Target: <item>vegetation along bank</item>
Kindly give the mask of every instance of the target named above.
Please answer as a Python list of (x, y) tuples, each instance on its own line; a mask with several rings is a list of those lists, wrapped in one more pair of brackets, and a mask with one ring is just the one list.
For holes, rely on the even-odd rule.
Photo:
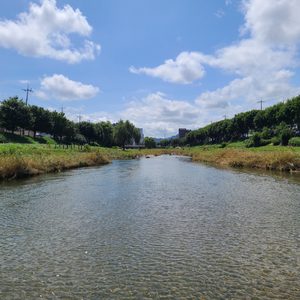
[[(125, 149), (125, 143), (139, 142), (141, 137), (139, 129), (128, 121), (121, 120), (114, 126), (109, 122), (92, 123), (86, 122), (75, 123), (67, 120), (63, 113), (51, 112), (35, 106), (25, 106), (23, 101), (16, 97), (1, 101), (0, 110), (0, 130), (10, 132), (0, 132), (0, 160), (0, 178), (5, 180), (85, 166), (99, 165), (107, 163), (112, 159), (133, 158), (150, 154), (154, 155), (169, 154), (190, 155), (194, 161), (216, 163), (236, 167), (250, 167), (270, 169), (284, 171), (300, 171), (300, 95), (283, 103), (279, 103), (264, 110), (254, 110), (238, 114), (232, 118), (210, 124), (205, 127), (194, 130), (181, 139), (163, 140), (159, 144), (163, 149), (153, 149), (120, 151)], [(153, 138), (146, 137), (143, 142), (146, 148), (156, 148), (156, 144)], [(43, 132), (53, 136), (53, 139), (46, 137), (35, 138), (36, 132)], [(32, 138), (23, 134), (27, 129), (34, 133)]]

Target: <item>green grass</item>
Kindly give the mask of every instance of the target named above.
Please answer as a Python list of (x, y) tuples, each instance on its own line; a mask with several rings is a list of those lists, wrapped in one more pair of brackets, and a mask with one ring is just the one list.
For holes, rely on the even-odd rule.
[(49, 137), (37, 138), (32, 138), (28, 136), (18, 135), (10, 133), (2, 132), (0, 132), (0, 143), (8, 143), (27, 144), (46, 144), (48, 140), (50, 144), (55, 144), (58, 143)]

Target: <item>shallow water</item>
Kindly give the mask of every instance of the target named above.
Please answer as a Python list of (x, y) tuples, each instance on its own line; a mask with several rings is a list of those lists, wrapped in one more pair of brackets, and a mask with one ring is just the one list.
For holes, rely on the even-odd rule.
[(106, 166), (80, 169), (0, 184), (0, 299), (219, 299), (300, 299), (300, 250), (300, 175), (271, 172), (220, 168), (193, 163), (187, 157), (162, 156), (115, 162)]

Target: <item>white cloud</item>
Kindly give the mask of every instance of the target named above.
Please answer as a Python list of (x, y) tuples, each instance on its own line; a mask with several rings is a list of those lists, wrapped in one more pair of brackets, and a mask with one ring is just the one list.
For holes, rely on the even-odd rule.
[(19, 80), (20, 83), (25, 84), (29, 84), (29, 80)]
[(129, 70), (133, 73), (137, 74), (142, 73), (155, 77), (161, 78), (165, 81), (182, 84), (189, 84), (198, 79), (200, 79), (205, 76), (205, 71), (201, 63), (201, 58), (198, 56), (202, 56), (201, 54), (194, 52), (190, 53), (184, 52), (177, 57), (175, 61), (171, 59), (166, 60), (164, 64), (152, 69), (150, 68), (141, 68), (137, 69), (132, 66)]
[(66, 61), (69, 63), (77, 63), (84, 59), (94, 59), (94, 53), (95, 49), (99, 53), (101, 45), (97, 45), (90, 41), (85, 40), (83, 49), (73, 49), (70, 39), (66, 36), (72, 33), (76, 33), (82, 36), (88, 36), (92, 33), (92, 28), (88, 23), (86, 19), (82, 14), (78, 8), (74, 11), (71, 6), (67, 5), (62, 9), (56, 8), (56, 0), (42, 0), (40, 6), (34, 3), (30, 4), (29, 12), (24, 12), (18, 15), (18, 20), (14, 21), (8, 20), (0, 21), (0, 46), (7, 48), (12, 48), (17, 50), (21, 55), (36, 57), (46, 57), (58, 60)]
[(35, 95), (40, 99), (44, 100), (48, 100), (50, 98), (48, 94), (43, 91), (40, 90), (36, 90), (38, 91), (35, 91)]
[(242, 33), (249, 30), (253, 38), (260, 41), (264, 44), (269, 43), (277, 45), (278, 44), (292, 44), (300, 42), (300, 22), (299, 17), (300, 5), (300, 1), (296, 0), (266, 0), (262, 1), (258, 0), (243, 1), (246, 22), (242, 29)]
[(73, 81), (62, 75), (55, 74), (51, 77), (46, 77), (41, 80), (41, 88), (45, 91), (49, 92), (55, 97), (63, 101), (67, 101), (78, 100), (88, 99), (93, 97), (100, 91), (98, 87), (95, 87), (91, 85), (86, 85), (80, 82)]
[(221, 9), (219, 9), (215, 14), (218, 18), (222, 18), (225, 14), (225, 12)]
[(123, 111), (118, 112), (118, 114), (121, 118), (130, 120), (139, 127), (143, 127), (146, 135), (157, 137), (163, 137), (165, 133), (168, 136), (176, 134), (178, 132), (178, 128), (183, 127), (192, 128), (194, 129), (199, 127), (200, 122), (201, 110), (195, 106), (188, 103), (189, 102), (174, 100), (170, 100), (166, 99), (166, 95), (160, 92), (155, 93), (151, 93), (140, 101), (136, 99), (128, 104), (129, 107)]
[[(290, 80), (294, 73), (288, 69), (299, 66), (300, 19), (298, 15), (300, 8), (300, 1), (296, 0), (243, 0), (242, 5), (242, 10), (245, 16), (245, 24), (240, 29), (242, 34), (250, 31), (250, 37), (239, 40), (229, 46), (219, 49), (212, 55), (206, 55), (200, 52), (182, 52), (175, 61), (167, 59), (164, 64), (152, 69), (148, 68), (130, 69), (134, 73), (144, 73), (148, 75), (159, 77), (166, 81), (183, 84), (191, 83), (205, 75), (204, 65), (219, 69), (237, 77), (227, 85), (214, 91), (205, 91), (194, 101), (204, 109), (217, 109), (221, 111), (230, 108), (233, 101), (246, 101), (246, 105), (255, 104), (261, 97), (269, 98), (291, 92), (296, 89), (291, 85)], [(225, 3), (230, 4), (231, 0)]]
[(291, 88), (289, 85), (289, 80), (293, 73), (289, 71), (283, 70), (273, 74), (265, 73), (257, 77), (251, 76), (233, 80), (229, 85), (212, 92), (208, 91), (201, 94), (195, 101), (198, 105), (205, 109), (214, 109), (221, 110), (225, 109), (230, 110), (231, 106), (230, 102), (240, 100), (242, 97), (249, 109), (254, 109), (253, 104), (260, 100), (261, 98), (265, 99), (268, 97), (276, 97), (282, 94), (291, 92)]

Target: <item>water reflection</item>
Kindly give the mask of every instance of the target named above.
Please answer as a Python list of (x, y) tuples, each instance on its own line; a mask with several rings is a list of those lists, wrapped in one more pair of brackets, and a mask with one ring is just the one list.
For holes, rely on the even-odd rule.
[(248, 170), (219, 168), (192, 163), (187, 157), (162, 156), (153, 158), (128, 161), (116, 161), (108, 166), (75, 170), (68, 172), (43, 176), (20, 181), (1, 184), (0, 201), (0, 299), (19, 299), (54, 298), (61, 299), (154, 299), (158, 298), (183, 299), (191, 298), (204, 299), (300, 299), (299, 284), (299, 195), (300, 187), (297, 175)]

